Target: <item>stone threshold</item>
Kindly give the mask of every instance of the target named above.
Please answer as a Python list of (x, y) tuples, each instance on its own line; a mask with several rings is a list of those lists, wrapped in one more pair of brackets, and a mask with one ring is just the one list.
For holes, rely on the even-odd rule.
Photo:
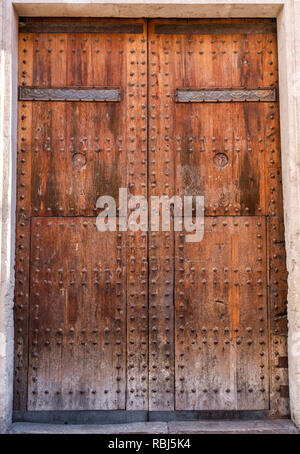
[(171, 422), (144, 422), (120, 424), (107, 424), (105, 425), (91, 424), (86, 425), (62, 424), (29, 423), (23, 422), (13, 423), (8, 433), (13, 434), (300, 434), (299, 430), (291, 420), (287, 419), (280, 419), (276, 420), (251, 420), (247, 421), (225, 420), (181, 421)]

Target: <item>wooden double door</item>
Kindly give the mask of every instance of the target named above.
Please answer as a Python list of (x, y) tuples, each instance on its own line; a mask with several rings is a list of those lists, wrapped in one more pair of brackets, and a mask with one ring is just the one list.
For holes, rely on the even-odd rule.
[[(288, 415), (286, 332), (286, 280), (280, 156), (276, 24), (273, 20), (147, 20), (27, 18), (19, 22), (19, 94), (15, 324), (15, 410), (270, 410), (271, 414)], [(96, 226), (98, 196), (111, 195), (119, 204), (119, 188), (127, 188), (129, 196), (205, 196), (205, 230), (202, 242), (186, 242), (185, 231), (170, 231), (121, 230), (100, 232)], [(117, 226), (122, 217), (117, 209)]]

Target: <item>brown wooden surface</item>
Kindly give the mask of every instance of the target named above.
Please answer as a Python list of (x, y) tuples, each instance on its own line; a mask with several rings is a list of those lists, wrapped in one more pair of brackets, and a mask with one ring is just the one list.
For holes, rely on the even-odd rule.
[(30, 311), (29, 342), (30, 350), (29, 361), (28, 410), (116, 409), (125, 409), (126, 345), (124, 341), (126, 330), (126, 259), (125, 235), (118, 232), (98, 232), (95, 223), (95, 218), (77, 217), (54, 218), (50, 217), (35, 217), (32, 221), (31, 236)]
[(205, 215), (219, 214), (236, 215), (253, 215), (266, 213), (266, 181), (267, 167), (265, 147), (268, 146), (268, 140), (261, 126), (268, 113), (268, 105), (264, 103), (254, 103), (234, 103), (229, 107), (228, 103), (216, 104), (176, 104), (175, 117), (176, 139), (176, 191), (177, 195), (186, 194), (203, 194), (205, 198)]
[[(148, 241), (147, 232), (141, 231), (128, 231), (127, 264), (127, 392), (126, 396), (127, 400), (126, 406), (127, 410), (143, 410), (148, 409), (148, 319), (149, 315), (148, 306)], [(148, 163), (147, 156), (147, 49), (146, 23), (144, 29), (144, 35), (138, 35), (130, 37), (126, 56), (127, 66), (127, 86), (125, 92), (127, 111), (127, 129), (123, 132), (126, 139), (126, 147), (124, 151), (127, 161), (127, 177), (124, 187), (128, 188), (128, 196), (147, 196)]]
[(209, 410), (226, 409), (268, 409), (268, 374), (263, 376), (262, 371), (268, 370), (267, 302), (266, 281), (266, 226), (264, 217), (219, 217), (205, 218), (205, 236), (201, 243), (185, 243), (181, 233), (176, 234), (176, 292), (175, 301), (176, 341), (176, 408), (194, 410), (205, 409)]
[[(263, 89), (276, 94), (278, 83), (276, 37), (273, 20), (103, 20), (107, 24), (99, 30), (96, 19), (76, 19), (85, 29), (74, 29), (71, 19), (27, 19), (33, 28), (44, 24), (42, 33), (20, 32), (19, 51), (19, 85), (25, 88), (88, 90), (97, 87), (120, 88), (120, 102), (19, 100), (16, 256), (15, 338), (15, 410), (117, 409), (138, 410), (249, 410), (270, 409), (270, 415), (288, 415), (286, 280), (278, 100), (223, 102), (219, 103), (175, 102), (174, 94), (179, 90), (232, 91), (258, 93)], [(185, 243), (185, 232), (132, 232), (100, 233), (95, 229), (96, 201), (101, 194), (117, 198), (120, 187), (127, 187), (129, 195), (196, 195), (205, 195), (205, 237), (201, 243)], [(125, 33), (129, 23), (132, 33)]]
[[(284, 226), (283, 211), (282, 186), (280, 162), (273, 163), (278, 166), (269, 168), (269, 188), (270, 192), (269, 205), (269, 275), (270, 282), (269, 287), (270, 334), (271, 358), (271, 369), (270, 404), (271, 414), (274, 416), (289, 414), (288, 377), (288, 363), (280, 358), (287, 358), (287, 331), (288, 327), (287, 316), (287, 273), (285, 262)], [(275, 112), (276, 126), (279, 127), (279, 122), (278, 113)], [(275, 142), (275, 147), (279, 145)]]
[[(25, 226), (20, 225), (22, 253), (17, 250), (17, 273), (23, 273), (22, 293), (16, 288), (16, 363), (15, 409), (25, 409), (146, 409), (148, 388), (147, 366), (148, 362), (147, 235), (140, 233), (122, 234), (120, 243), (117, 234), (97, 236), (89, 222), (98, 213), (96, 202), (99, 195), (110, 195), (118, 199), (119, 188), (128, 187), (129, 194), (147, 194), (147, 72), (146, 57), (147, 41), (144, 34), (117, 34), (115, 29), (112, 34), (66, 34), (62, 33), (20, 34), (20, 56), (19, 83), (25, 86), (45, 88), (74, 87), (120, 87), (124, 95), (119, 103), (44, 101), (20, 101), (19, 166), (19, 191), (18, 214)], [(30, 316), (27, 315), (28, 302), (29, 259), (30, 217), (33, 229), (37, 216), (41, 223), (41, 236), (46, 236), (42, 260), (51, 263), (50, 268), (61, 269), (66, 273), (74, 272), (80, 281), (83, 268), (89, 276), (88, 283), (75, 289), (64, 275), (63, 284), (58, 285), (59, 276), (55, 274), (54, 284), (47, 287), (40, 280), (41, 291), (31, 288)], [(97, 265), (105, 266), (112, 275), (108, 289), (104, 289), (104, 274), (96, 287), (92, 280)], [(47, 322), (51, 331), (49, 339), (41, 332), (40, 325)], [(112, 312), (105, 321), (105, 302), (112, 302)], [(48, 317), (46, 313), (55, 300), (58, 309)], [(65, 224), (68, 238), (61, 238), (60, 223)], [(86, 221), (94, 234), (86, 238), (88, 227), (79, 229)], [(44, 318), (35, 318), (35, 306), (40, 307)], [(36, 246), (35, 230), (31, 234), (33, 253)], [(145, 33), (145, 21), (125, 21), (141, 25)], [(54, 263), (50, 262), (54, 250), (58, 256)], [(109, 333), (109, 344), (105, 345), (106, 328)], [(53, 229), (48, 228), (47, 220), (53, 219)], [(28, 347), (30, 365), (27, 373), (27, 361)], [(62, 329), (64, 334), (56, 336), (57, 329)], [(71, 335), (74, 343), (71, 348), (68, 341)], [(118, 26), (121, 21), (107, 21)], [(117, 276), (122, 266), (122, 279)], [(77, 227), (69, 227), (72, 219)], [(72, 335), (67, 331), (75, 326)], [(47, 273), (42, 266), (39, 273)], [(34, 369), (38, 357), (39, 368)], [(83, 310), (83, 305), (87, 305), (88, 311)], [(105, 236), (107, 240), (98, 241)]]
[[(276, 34), (267, 26), (261, 34), (249, 27), (246, 34), (233, 33), (236, 21), (229, 34), (228, 20), (211, 20), (201, 28), (204, 21), (190, 20), (156, 20), (150, 22), (150, 31), (149, 63), (149, 73), (156, 87), (156, 98), (149, 100), (149, 125), (157, 125), (154, 151), (149, 145), (149, 167), (155, 186), (150, 185), (151, 192), (173, 190), (180, 196), (201, 194), (205, 196), (205, 216), (214, 216), (218, 226), (220, 216), (229, 216), (227, 234), (208, 236), (200, 244), (186, 244), (181, 233), (176, 234), (175, 247), (175, 409), (225, 409), (269, 409), (269, 363), (272, 371), (272, 414), (288, 414), (287, 399), (281, 391), (286, 384), (286, 368), (282, 368), (277, 376), (273, 371), (277, 362), (273, 347), (269, 350), (269, 324), (276, 323), (277, 331), (286, 336), (285, 315), (280, 309), (286, 299), (281, 184), (276, 172), (271, 176), (272, 168), (280, 165), (278, 102), (259, 102), (207, 103), (169, 103), (176, 90), (227, 90), (237, 89), (255, 90), (264, 88), (277, 90), (277, 63)], [(212, 268), (222, 269), (222, 279), (218, 276), (214, 287)], [(273, 230), (278, 230), (278, 239), (271, 240), (270, 225), (273, 216)], [(281, 306), (274, 301), (269, 320), (268, 295), (271, 306), (273, 298), (282, 300)], [(261, 232), (255, 232), (255, 216), (260, 216)], [(250, 226), (242, 232), (235, 232), (242, 221)], [(195, 280), (190, 272), (186, 283), (184, 276), (189, 267), (194, 268)], [(163, 233), (155, 238), (162, 251)], [(221, 301), (210, 311), (210, 299)], [(159, 269), (164, 267), (163, 255), (155, 266)], [(211, 217), (205, 217), (205, 230), (212, 223)], [(203, 344), (202, 328), (206, 328), (207, 343)], [(160, 409), (166, 408), (166, 399), (161, 399)], [(280, 265), (276, 267), (269, 266), (276, 259)], [(283, 356), (285, 342), (280, 341)], [(162, 342), (158, 350), (163, 353), (164, 347)], [(233, 268), (238, 270), (226, 278)], [(231, 310), (225, 312), (227, 301)], [(202, 276), (204, 268), (209, 277)], [(160, 306), (165, 310), (166, 305), (161, 301)], [(155, 105), (151, 116), (151, 102)], [(162, 332), (165, 323), (161, 317)], [(239, 225), (232, 230), (234, 221)], [(215, 24), (215, 34), (210, 34)], [(225, 249), (221, 255), (218, 247)], [(165, 370), (163, 361), (160, 369)]]

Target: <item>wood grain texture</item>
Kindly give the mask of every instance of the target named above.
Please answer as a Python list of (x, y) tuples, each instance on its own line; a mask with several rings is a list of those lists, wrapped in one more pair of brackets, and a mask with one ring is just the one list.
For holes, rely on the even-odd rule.
[(266, 213), (267, 209), (266, 202), (267, 164), (265, 148), (268, 144), (269, 140), (262, 125), (268, 113), (269, 107), (264, 103), (237, 103), (231, 105), (221, 104), (176, 104), (175, 117), (176, 139), (176, 150), (175, 154), (176, 168), (176, 194), (205, 195), (205, 215), (223, 214), (234, 215), (257, 215)]
[[(273, 417), (289, 415), (287, 352), (287, 277), (285, 257), (279, 123), (277, 55), (275, 25), (272, 20), (224, 20), (104, 19), (76, 19), (79, 25), (74, 31), (74, 19), (28, 18), (19, 39), (19, 84), (21, 92), (59, 90), (60, 99), (19, 100), (15, 314), (15, 410), (98, 410), (119, 409), (161, 411), (184, 410), (268, 410)], [(173, 233), (174, 212), (171, 208), (171, 231), (161, 229), (147, 232), (142, 224), (136, 231), (100, 233), (95, 227), (96, 201), (101, 194), (115, 197), (119, 209), (119, 188), (127, 188), (129, 196), (145, 196), (151, 205), (151, 196), (205, 195), (205, 237), (200, 243), (186, 243), (185, 231)], [(119, 102), (61, 99), (64, 89), (89, 92), (98, 87), (120, 88)], [(222, 93), (222, 102), (202, 102), (208, 92), (211, 100)], [(117, 212), (117, 223), (124, 221), (125, 214)], [(259, 101), (265, 91), (272, 96)]]
[(126, 260), (125, 235), (118, 232), (99, 232), (96, 227), (95, 218), (75, 217), (42, 218), (36, 217), (32, 220), (31, 239), (31, 272), (29, 346), (30, 346), (29, 369), (28, 410), (117, 409), (125, 409), (126, 343), (124, 342), (126, 330), (126, 275), (125, 268)]
[[(268, 349), (266, 271), (266, 229), (264, 217), (218, 217), (205, 217), (205, 233), (203, 241), (199, 243), (186, 243), (184, 233), (177, 233), (175, 242), (176, 256), (176, 283), (175, 306), (176, 346), (176, 409), (205, 410), (228, 409), (242, 410), (246, 409), (268, 409)], [(263, 379), (262, 370), (267, 372)]]
[[(269, 322), (270, 330), (271, 359), (270, 410), (272, 416), (289, 415), (290, 410), (289, 406), (288, 385), (288, 366), (287, 362), (283, 363), (281, 358), (286, 358), (288, 353), (287, 338), (288, 323), (287, 316), (287, 292), (288, 288), (287, 281), (288, 274), (286, 269), (284, 231), (283, 207), (282, 190), (282, 180), (280, 167), (271, 167), (269, 170), (269, 190), (270, 188), (269, 219), (268, 227), (269, 233), (269, 308), (270, 318)], [(277, 115), (276, 123), (279, 124), (279, 119)]]
[(27, 403), (27, 385), (28, 363), (28, 331), (29, 309), (29, 274), (30, 246), (30, 206), (31, 166), (30, 159), (32, 119), (32, 103), (19, 103), (18, 108), (18, 122), (19, 126), (18, 137), (17, 165), (18, 169), (17, 196), (16, 219), (16, 240), (15, 281), (14, 316), (15, 347), (14, 352), (15, 357), (14, 368), (14, 410), (25, 410)]

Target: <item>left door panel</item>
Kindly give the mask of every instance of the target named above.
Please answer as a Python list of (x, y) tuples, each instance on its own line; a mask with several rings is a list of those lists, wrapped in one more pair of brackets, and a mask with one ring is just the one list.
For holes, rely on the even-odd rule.
[[(18, 143), (17, 219), (15, 321), (15, 410), (147, 409), (148, 380), (147, 375), (148, 354), (147, 333), (147, 236), (140, 232), (99, 232), (96, 227), (97, 198), (104, 195), (113, 197), (118, 205), (119, 188), (127, 188), (129, 195), (147, 195), (147, 54), (146, 23), (142, 20), (85, 20), (29, 19), (22, 26), (19, 41), (19, 120)], [(96, 99), (102, 89), (103, 98)]]

